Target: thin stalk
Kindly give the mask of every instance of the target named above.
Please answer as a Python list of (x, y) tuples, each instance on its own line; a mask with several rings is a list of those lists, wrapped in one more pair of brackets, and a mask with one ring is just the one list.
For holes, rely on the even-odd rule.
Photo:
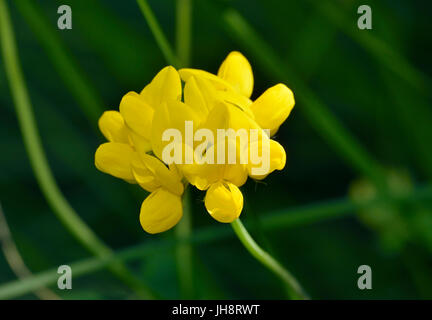
[[(334, 200), (322, 203), (286, 209), (278, 212), (263, 214), (263, 228), (266, 230), (274, 230), (291, 228), (303, 225), (325, 221), (330, 219), (334, 219), (354, 214), (357, 209), (374, 206), (384, 201), (389, 201), (386, 199), (378, 197), (361, 203), (356, 203), (349, 199), (345, 199)], [(163, 250), (167, 250), (178, 244), (178, 239), (173, 240), (156, 240), (150, 244), (141, 244), (133, 247), (120, 250), (110, 256), (101, 258), (97, 257), (90, 258), (76, 262), (68, 263), (74, 271), (74, 279), (101, 270), (114, 261), (131, 261), (137, 259), (154, 255)], [(24, 280), (16, 280), (0, 285), (0, 299), (8, 299), (17, 297), (26, 294), (44, 286), (49, 286), (55, 284), (58, 278), (57, 269), (52, 269), (34, 275)], [(226, 239), (235, 235), (224, 225), (219, 225), (216, 227), (208, 227), (197, 230), (187, 239), (181, 240), (202, 245), (219, 240)], [(405, 196), (396, 195), (389, 199), (393, 201), (401, 201), (414, 202), (423, 199), (432, 199), (432, 186), (426, 186), (422, 187), (418, 187), (411, 193)]]
[[(11, 23), (7, 6), (4, 0), (0, 0), (0, 38), (3, 57), (7, 79), (8, 79), (17, 115), (25, 146), (35, 175), (38, 183), (44, 195), (57, 217), (65, 226), (69, 231), (84, 247), (96, 256), (101, 257), (112, 256), (112, 252), (81, 219), (64, 197), (59, 188), (50, 169), (44, 152), (34, 116), (32, 107), (22, 72), (17, 52), (13, 28)], [(141, 284), (128, 270), (122, 263), (117, 263), (109, 266), (110, 270), (126, 283), (130, 285), (141, 297), (150, 297), (152, 296), (146, 287)]]
[(159, 24), (152, 11), (146, 0), (136, 0), (142, 13), (149, 26), (150, 29), (160, 49), (165, 58), (172, 66), (177, 67), (180, 65), (178, 59), (170, 45)]
[(294, 276), (277, 261), (270, 255), (259, 246), (250, 235), (240, 220), (241, 219), (237, 219), (231, 223), (232, 228), (233, 226), (234, 231), (241, 242), (254, 258), (256, 259), (276, 275), (283, 281), (287, 288), (289, 294), (292, 299), (300, 299), (304, 300), (308, 298), (306, 294)]
[[(177, 238), (180, 240), (176, 246), (176, 261), (181, 297), (185, 299), (193, 299), (194, 295), (193, 258), (193, 251), (191, 243), (187, 241), (180, 241), (183, 239), (187, 239), (191, 237), (192, 224), (191, 209), (191, 196), (186, 184), (186, 190), (183, 196), (183, 216), (175, 230)], [(191, 24), (191, 15), (192, 5), (191, 0), (177, 0), (176, 11), (176, 52), (179, 62), (179, 67), (187, 67), (190, 63)]]
[(186, 67), (190, 66), (191, 28), (191, 22), (192, 0), (177, 0), (176, 17), (176, 49), (178, 58), (180, 61), (181, 67)]
[(183, 197), (183, 217), (175, 229), (177, 239), (179, 240), (176, 246), (176, 257), (177, 271), (179, 279), (180, 292), (182, 299), (193, 299), (194, 295), (193, 268), (193, 255), (192, 246), (189, 241), (184, 241), (184, 239), (189, 239), (191, 236), (191, 232), (192, 228), (191, 219), (190, 192), (187, 189)]

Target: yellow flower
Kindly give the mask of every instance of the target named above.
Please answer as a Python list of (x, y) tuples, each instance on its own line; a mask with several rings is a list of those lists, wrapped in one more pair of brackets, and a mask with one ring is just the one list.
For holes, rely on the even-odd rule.
[(123, 179), (129, 182), (134, 182), (134, 179), (131, 168), (131, 162), (135, 152), (131, 146), (127, 144), (115, 142), (110, 142), (102, 144), (96, 151), (95, 158), (95, 165), (97, 169), (101, 171), (109, 174), (115, 177)]
[[(254, 101), (250, 99), (253, 89), (254, 81), (252, 69), (247, 59), (240, 52), (231, 52), (222, 63), (216, 75), (199, 69), (182, 69), (178, 71), (171, 66), (163, 68), (140, 93), (128, 92), (120, 102), (119, 111), (106, 111), (99, 120), (99, 128), (109, 142), (102, 144), (95, 153), (95, 165), (99, 170), (131, 183), (136, 183), (151, 194), (141, 203), (140, 222), (144, 230), (150, 233), (163, 232), (175, 226), (182, 216), (181, 197), (185, 188), (189, 184), (206, 191), (204, 203), (209, 214), (219, 222), (228, 223), (238, 218), (243, 208), (243, 196), (239, 188), (245, 183), (248, 177), (259, 180), (263, 179), (270, 173), (284, 168), (286, 160), (285, 149), (271, 137), (288, 117), (295, 103), (292, 91), (283, 84), (278, 84), (270, 88)], [(173, 131), (180, 133), (180, 140), (172, 140), (165, 135)], [(170, 155), (178, 150), (182, 153), (179, 159)], [(225, 129), (223, 137), (218, 136), (220, 129)], [(241, 133), (252, 132), (244, 137)], [(213, 138), (208, 141), (207, 133)], [(183, 91), (181, 81), (185, 82)], [(232, 146), (236, 152), (231, 154)]]
[(132, 183), (137, 183), (144, 189), (152, 193), (144, 201), (141, 207), (140, 220), (143, 229), (150, 233), (162, 232), (171, 228), (178, 222), (182, 215), (181, 196), (184, 190), (180, 172), (174, 167), (169, 168), (157, 158), (149, 154), (152, 150), (150, 138), (154, 114), (160, 110), (167, 101), (180, 101), (182, 92), (180, 78), (176, 70), (172, 67), (166, 67), (159, 72), (151, 82), (140, 93), (130, 92), (123, 97), (120, 103), (120, 112), (114, 111), (106, 111), (99, 120), (99, 129), (110, 142), (102, 144), (97, 150), (95, 156), (95, 165), (99, 170)]
[(151, 234), (158, 233), (168, 230), (177, 224), (182, 216), (182, 207), (181, 198), (162, 188), (158, 188), (147, 197), (142, 204), (140, 215), (140, 223), (144, 230)]
[(252, 69), (250, 64), (248, 61), (241, 53), (235, 51), (230, 53), (227, 57), (222, 63), (218, 71), (217, 76), (226, 81), (232, 85), (236, 90), (245, 96), (249, 98), (252, 94), (254, 81)]
[(205, 199), (205, 206), (211, 216), (220, 222), (229, 223), (233, 221), (239, 217), (243, 207), (243, 196), (241, 192), (238, 187), (231, 183), (223, 182), (218, 182), (211, 185), (206, 194)]
[(263, 128), (270, 129), (272, 135), (274, 135), (282, 123), (286, 120), (295, 104), (293, 93), (288, 87), (283, 84), (278, 84), (268, 89), (256, 100), (249, 106), (252, 111), (258, 124)]

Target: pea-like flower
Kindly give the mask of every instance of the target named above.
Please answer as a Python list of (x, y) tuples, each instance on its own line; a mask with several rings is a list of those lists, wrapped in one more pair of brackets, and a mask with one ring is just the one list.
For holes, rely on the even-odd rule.
[(206, 191), (204, 205), (212, 218), (224, 223), (230, 223), (240, 216), (243, 206), (243, 196), (239, 188), (248, 178), (263, 179), (270, 173), (284, 168), (286, 160), (285, 150), (280, 144), (271, 138), (290, 114), (295, 102), (292, 91), (283, 84), (278, 84), (268, 89), (254, 101), (250, 100), (254, 81), (252, 70), (248, 61), (240, 52), (231, 52), (220, 66), (217, 75), (198, 69), (182, 69), (178, 71), (170, 66), (163, 68), (140, 93), (128, 92), (120, 102), (119, 111), (106, 111), (99, 120), (99, 128), (108, 141), (97, 148), (94, 162), (99, 170), (131, 183), (135, 183), (151, 193), (141, 204), (140, 221), (144, 230), (150, 233), (163, 232), (175, 226), (182, 217), (182, 194), (189, 184)]

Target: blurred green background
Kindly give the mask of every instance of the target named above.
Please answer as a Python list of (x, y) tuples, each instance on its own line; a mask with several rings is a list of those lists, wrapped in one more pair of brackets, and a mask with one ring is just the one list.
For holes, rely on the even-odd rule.
[[(432, 197), (429, 186), (432, 179), (432, 116), (431, 101), (432, 3), (428, 1), (322, 1), (194, 0), (192, 12), (191, 66), (214, 72), (231, 50), (240, 50), (251, 61), (255, 78), (254, 99), (270, 86), (282, 81), (294, 90), (297, 106), (275, 137), (287, 150), (287, 167), (259, 183), (251, 180), (243, 187), (245, 207), (241, 217), (256, 240), (294, 274), (313, 299), (399, 299), (432, 298)], [(247, 253), (228, 225), (219, 224), (206, 213), (203, 202), (204, 193), (194, 190), (191, 195), (192, 202), (193, 290), (187, 297), (181, 294), (176, 263), (175, 232), (171, 231), (158, 235), (147, 235), (138, 222), (140, 204), (147, 194), (139, 188), (97, 171), (94, 165), (94, 152), (103, 139), (96, 129), (97, 110), (117, 109), (121, 97), (129, 91), (140, 91), (166, 63), (136, 2), (91, 0), (55, 1), (8, 1), (20, 58), (40, 134), (49, 163), (62, 192), (83, 220), (115, 251), (144, 244), (148, 252), (126, 261), (131, 270), (162, 298), (235, 299), (282, 299), (286, 297), (280, 281)], [(23, 143), (2, 59), (0, 65), (0, 201), (13, 238), (25, 263), (34, 275), (91, 257), (56, 218), (40, 190)], [(60, 291), (54, 281), (49, 287), (63, 299), (126, 299), (135, 297), (132, 290), (103, 268), (73, 278), (73, 290)], [(176, 25), (176, 2), (172, 0), (148, 1), (169, 41), (174, 44)], [(67, 3), (72, 7), (73, 30), (57, 30), (57, 7)], [(373, 290), (358, 290), (357, 267), (370, 264), (373, 272)], [(372, 7), (373, 30), (359, 30), (357, 9), (363, 3)], [(63, 48), (81, 82), (78, 89), (56, 57)], [(0, 258), (0, 289), (17, 278), (1, 253)], [(385, 200), (372, 203), (368, 201), (381, 194)], [(83, 86), (90, 98), (79, 98)], [(16, 298), (37, 298), (32, 292)]]

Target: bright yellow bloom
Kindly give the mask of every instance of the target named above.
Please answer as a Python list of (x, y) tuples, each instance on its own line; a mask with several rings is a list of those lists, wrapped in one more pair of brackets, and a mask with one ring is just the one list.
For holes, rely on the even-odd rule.
[(232, 85), (236, 90), (245, 96), (249, 98), (251, 96), (253, 89), (253, 84), (254, 82), (252, 69), (247, 59), (240, 53), (235, 51), (230, 53), (221, 65), (218, 71), (218, 77), (226, 81)]
[[(199, 69), (182, 69), (177, 72), (173, 67), (164, 67), (140, 93), (128, 92), (120, 102), (119, 111), (107, 111), (99, 119), (99, 128), (109, 142), (103, 144), (96, 150), (95, 163), (99, 170), (131, 183), (135, 183), (151, 193), (141, 204), (140, 221), (144, 230), (150, 233), (162, 232), (171, 228), (179, 221), (182, 215), (181, 196), (189, 183), (201, 190), (206, 190), (205, 207), (211, 216), (218, 221), (228, 223), (238, 218), (243, 208), (243, 196), (239, 188), (250, 177), (258, 180), (263, 179), (270, 173), (284, 168), (286, 160), (285, 150), (277, 141), (270, 139), (289, 115), (295, 103), (292, 91), (282, 84), (278, 84), (268, 89), (255, 102), (250, 99), (254, 83), (252, 68), (246, 58), (240, 52), (231, 52), (222, 63), (216, 75)], [(267, 167), (259, 172), (260, 163), (254, 162), (252, 150), (256, 150), (257, 159), (269, 159)], [(177, 141), (165, 136), (172, 129), (184, 138)], [(180, 163), (176, 162), (170, 155), (179, 149), (181, 153)], [(250, 134), (245, 137), (230, 134), (231, 129), (234, 133), (255, 131), (255, 135)], [(219, 139), (207, 140), (207, 136), (199, 136), (203, 131), (208, 132)], [(220, 139), (218, 135), (221, 128), (228, 133)], [(236, 148), (234, 154), (229, 154), (232, 146)], [(193, 125), (189, 131), (187, 124)], [(181, 80), (185, 82), (183, 90)], [(188, 136), (192, 139), (189, 143)]]
[(115, 111), (106, 111), (99, 120), (99, 129), (110, 142), (102, 144), (97, 150), (95, 156), (95, 165), (99, 170), (132, 183), (137, 183), (144, 189), (151, 193), (141, 205), (140, 221), (144, 230), (150, 233), (162, 232), (171, 228), (178, 222), (182, 215), (181, 196), (184, 190), (180, 172), (174, 167), (169, 168), (157, 158), (149, 154), (152, 150), (150, 139), (153, 117), (168, 101), (179, 101), (182, 93), (180, 77), (174, 67), (166, 67), (159, 72), (150, 84), (145, 87), (140, 94), (131, 91), (123, 97), (120, 103), (120, 113)]
[(233, 221), (239, 217), (243, 207), (243, 196), (241, 192), (238, 187), (231, 183), (223, 182), (218, 182), (211, 185), (206, 194), (205, 199), (205, 206), (208, 211), (213, 218), (220, 222), (229, 223)]
[(97, 169), (101, 171), (130, 182), (134, 182), (134, 179), (131, 168), (131, 162), (133, 158), (135, 151), (130, 145), (122, 143), (114, 142), (109, 142), (101, 145), (97, 150), (95, 156), (95, 164)]
[(278, 84), (268, 89), (255, 101), (249, 106), (252, 111), (258, 124), (263, 128), (270, 129), (271, 131), (271, 135), (274, 135), (282, 123), (286, 120), (295, 104), (293, 93), (290, 89), (283, 84)]
[(168, 230), (177, 224), (182, 216), (182, 205), (180, 197), (177, 196), (162, 188), (159, 188), (150, 194), (142, 203), (140, 215), (140, 223), (144, 230), (151, 234), (158, 233)]

